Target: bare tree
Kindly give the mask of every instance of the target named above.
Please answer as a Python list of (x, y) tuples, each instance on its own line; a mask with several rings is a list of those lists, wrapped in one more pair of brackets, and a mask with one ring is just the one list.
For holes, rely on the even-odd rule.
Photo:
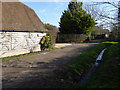
[(119, 6), (118, 2), (112, 2), (109, 0), (107, 1), (109, 2), (91, 2), (91, 4), (85, 5), (84, 8), (88, 13), (90, 13), (96, 22), (100, 22), (98, 24), (99, 26), (110, 27), (111, 25), (115, 26), (113, 25), (118, 25), (119, 20), (118, 22), (118, 15), (119, 17), (120, 19), (120, 16), (118, 14), (120, 13), (120, 4)]

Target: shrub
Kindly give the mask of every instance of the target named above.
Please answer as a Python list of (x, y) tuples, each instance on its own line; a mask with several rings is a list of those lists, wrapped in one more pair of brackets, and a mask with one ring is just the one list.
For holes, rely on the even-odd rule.
[(55, 46), (57, 34), (58, 28), (55, 26), (49, 24), (45, 24), (45, 28), (48, 30), (48, 34), (49, 34), (51, 39), (52, 45), (51, 47), (53, 48)]
[(47, 49), (51, 48), (52, 45), (50, 36), (48, 35), (44, 36), (43, 36), (40, 42), (41, 48), (42, 51)]

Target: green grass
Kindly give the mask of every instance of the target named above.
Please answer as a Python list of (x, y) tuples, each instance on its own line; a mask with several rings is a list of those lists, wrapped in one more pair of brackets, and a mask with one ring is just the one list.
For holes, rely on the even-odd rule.
[(13, 56), (2, 58), (0, 59), (3, 61), (13, 60), (24, 57), (33, 55), (41, 53), (39, 52), (31, 52), (33, 53), (28, 53), (20, 55)]
[(101, 43), (110, 44), (118, 44), (120, 42), (110, 42), (106, 41), (108, 42), (103, 42)]
[(56, 50), (58, 48), (54, 48), (49, 50), (44, 51), (40, 51), (28, 53), (19, 55), (7, 57), (1, 58), (0, 59), (1, 60), (3, 61), (14, 60), (24, 57), (31, 56), (37, 54), (43, 53), (44, 52), (48, 52), (52, 50)]
[(86, 72), (88, 69), (92, 67), (92, 66), (95, 62), (97, 57), (101, 51), (102, 50), (107, 46), (109, 45), (102, 43), (100, 44), (99, 44), (94, 47), (90, 48), (90, 49), (83, 53), (79, 56), (73, 60), (69, 63), (65, 65), (61, 68), (57, 70), (56, 71), (56, 78), (54, 78), (54, 82), (50, 85), (50, 87), (63, 88), (71, 88), (69, 87), (73, 88), (77, 86), (75, 85), (76, 81), (80, 79)]
[(106, 51), (103, 57), (103, 61), (104, 61), (92, 75), (90, 79), (84, 84), (79, 87), (95, 88), (120, 88), (120, 84), (119, 86), (120, 82), (120, 54), (119, 56), (120, 48), (120, 44), (118, 43), (114, 43), (113, 41), (113, 45), (110, 46)]

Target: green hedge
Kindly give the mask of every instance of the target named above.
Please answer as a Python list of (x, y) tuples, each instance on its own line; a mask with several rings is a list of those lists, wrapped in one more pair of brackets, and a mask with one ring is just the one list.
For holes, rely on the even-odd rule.
[(86, 40), (87, 38), (88, 37), (84, 34), (58, 34), (57, 38), (57, 42), (62, 43), (80, 43)]

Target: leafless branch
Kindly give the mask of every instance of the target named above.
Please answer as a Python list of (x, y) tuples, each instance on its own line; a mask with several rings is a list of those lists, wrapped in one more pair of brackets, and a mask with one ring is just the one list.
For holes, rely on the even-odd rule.
[(108, 26), (113, 25), (117, 25), (118, 23), (118, 9), (120, 6), (119, 7), (118, 2), (112, 2), (109, 0), (107, 1), (109, 2), (92, 2), (91, 4), (85, 5), (84, 9), (88, 12), (87, 13), (91, 14), (95, 21), (100, 23), (98, 24), (100, 25)]

